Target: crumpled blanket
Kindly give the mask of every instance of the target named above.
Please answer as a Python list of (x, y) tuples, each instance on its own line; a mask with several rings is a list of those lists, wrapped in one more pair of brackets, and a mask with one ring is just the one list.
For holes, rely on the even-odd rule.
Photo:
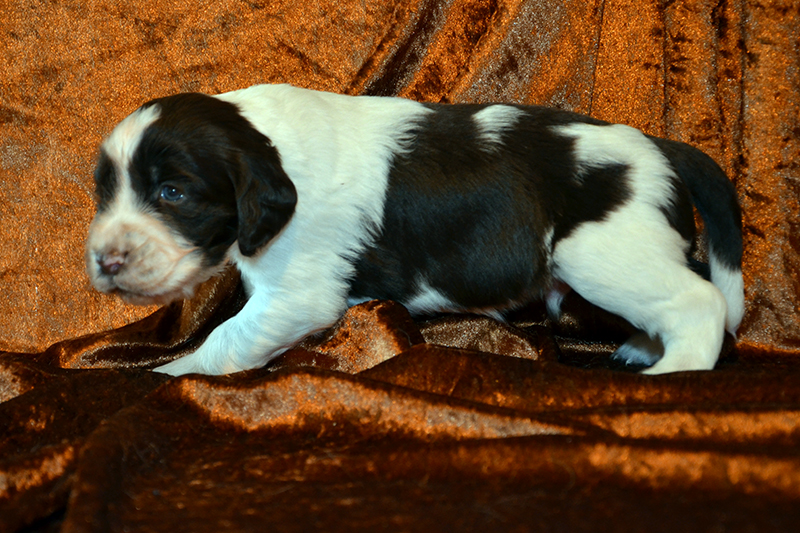
[[(0, 272), (5, 294), (0, 311), (0, 531), (648, 531), (796, 531), (800, 525), (800, 283), (798, 180), (800, 176), (800, 5), (791, 0), (575, 1), (565, 0), (322, 0), (312, 3), (249, 1), (49, 2), (36, 0), (0, 5), (0, 178)], [(93, 212), (91, 172), (98, 143), (114, 124), (145, 100), (180, 91), (222, 92), (258, 83), (279, 82), (349, 94), (398, 95), (423, 101), (535, 103), (570, 109), (696, 145), (717, 159), (736, 185), (744, 212), (747, 313), (736, 340), (728, 338), (716, 370), (644, 377), (609, 356), (632, 332), (630, 325), (569, 294), (560, 321), (548, 320), (542, 304), (533, 304), (499, 321), (473, 315), (412, 317), (397, 303), (376, 300), (351, 308), (333, 328), (308, 338), (261, 369), (225, 376), (166, 376), (146, 370), (192, 350), (215, 326), (237, 312), (246, 297), (232, 269), (205, 284), (194, 299), (156, 308), (134, 308), (92, 291), (82, 271), (83, 240)]]

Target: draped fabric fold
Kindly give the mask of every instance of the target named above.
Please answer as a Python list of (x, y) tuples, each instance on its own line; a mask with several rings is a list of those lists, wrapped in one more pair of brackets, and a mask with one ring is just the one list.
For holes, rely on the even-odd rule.
[[(0, 274), (6, 294), (0, 309), (0, 531), (649, 531), (796, 531), (800, 525), (800, 233), (800, 44), (800, 6), (794, 0), (590, 0), (321, 0), (314, 3), (150, 0), (136, 3), (28, 1), (0, 5), (0, 214)], [(232, 269), (203, 285), (194, 298), (159, 309), (130, 307), (91, 290), (83, 272), (83, 241), (93, 213), (92, 170), (98, 144), (118, 120), (147, 100), (179, 91), (224, 92), (257, 83), (284, 83), (348, 94), (397, 95), (428, 102), (517, 102), (570, 109), (699, 146), (718, 161), (736, 185), (744, 215), (746, 314), (736, 342), (729, 337), (715, 371), (641, 376), (609, 356), (632, 332), (630, 325), (569, 294), (560, 321), (550, 320), (539, 302), (515, 312), (504, 322), (468, 314), (413, 318), (396, 302), (376, 301), (354, 306), (334, 327), (304, 340), (263, 368), (228, 376), (172, 378), (147, 370), (193, 350), (213, 328), (235, 314), (246, 300), (238, 275)]]

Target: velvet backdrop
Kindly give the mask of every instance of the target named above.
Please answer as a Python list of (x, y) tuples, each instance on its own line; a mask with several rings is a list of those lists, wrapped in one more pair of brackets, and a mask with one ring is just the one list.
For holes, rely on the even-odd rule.
[[(798, 186), (800, 173), (800, 9), (796, 0), (319, 0), (315, 2), (150, 0), (145, 2), (8, 0), (0, 8), (0, 272), (5, 296), (0, 303), (0, 481), (0, 531), (374, 531), (793, 531), (800, 525), (800, 282)], [(747, 312), (735, 348), (730, 339), (716, 371), (645, 377), (614, 365), (607, 356), (630, 331), (627, 325), (570, 296), (561, 322), (548, 323), (540, 305), (532, 305), (502, 324), (481, 317), (449, 316), (415, 321), (397, 304), (374, 301), (352, 309), (335, 327), (282, 356), (267, 368), (231, 376), (168, 378), (145, 369), (184, 353), (243, 304), (241, 288), (233, 271), (207, 284), (194, 300), (160, 309), (134, 308), (92, 291), (82, 270), (83, 241), (93, 210), (91, 173), (97, 145), (117, 121), (147, 99), (181, 91), (222, 92), (254, 84), (279, 82), (349, 94), (399, 95), (423, 101), (536, 103), (571, 109), (700, 146), (722, 164), (735, 184), (744, 210)]]

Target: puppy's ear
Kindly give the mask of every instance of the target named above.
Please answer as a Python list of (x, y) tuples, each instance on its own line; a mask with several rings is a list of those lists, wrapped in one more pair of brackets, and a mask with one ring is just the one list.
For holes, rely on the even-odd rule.
[(266, 146), (257, 153), (241, 153), (241, 169), (239, 175), (233, 178), (237, 202), (238, 228), (238, 245), (241, 253), (248, 257), (254, 255), (258, 249), (275, 237), (288, 222), (293, 214), (297, 199), (296, 188), (283, 170), (277, 150), (271, 146)]

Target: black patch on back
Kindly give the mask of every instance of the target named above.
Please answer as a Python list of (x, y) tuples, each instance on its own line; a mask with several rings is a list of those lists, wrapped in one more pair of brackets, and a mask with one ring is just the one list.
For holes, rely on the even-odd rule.
[(351, 289), (353, 298), (384, 298), (407, 301), (417, 294), (420, 279), (460, 306), (468, 308), (496, 307), (540, 296), (550, 282), (544, 238), (548, 229), (554, 228), (554, 241), (566, 237), (581, 221), (600, 220), (629, 196), (623, 165), (587, 169), (579, 178), (571, 139), (555, 133), (551, 127), (578, 122), (606, 124), (587, 117), (554, 109), (520, 106), (526, 112), (501, 137), (502, 143), (487, 145), (472, 117), (486, 105), (429, 105), (433, 111), (415, 126), (409, 151), (396, 156), (389, 175), (383, 226), (375, 243), (359, 259)]
[(578, 177), (562, 181), (557, 191), (554, 182), (549, 196), (555, 200), (551, 214), (555, 222), (552, 245), (565, 238), (581, 223), (592, 221), (601, 221), (615, 207), (626, 201), (631, 194), (625, 180), (629, 169), (627, 165), (614, 164), (583, 169)]

